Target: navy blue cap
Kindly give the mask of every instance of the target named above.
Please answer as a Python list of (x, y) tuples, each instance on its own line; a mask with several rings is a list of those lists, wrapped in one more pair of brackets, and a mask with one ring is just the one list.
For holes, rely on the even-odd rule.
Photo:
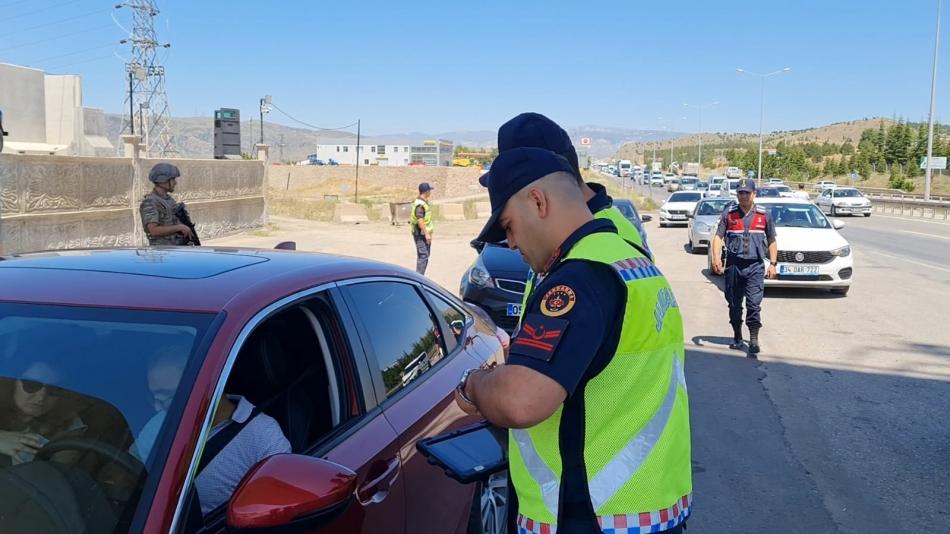
[(428, 192), (434, 189), (434, 187), (428, 183), (424, 182), (419, 184), (418, 189), (419, 193), (423, 193)]
[[(519, 115), (504, 123), (498, 130), (497, 142), (499, 154), (514, 148), (527, 147), (533, 147), (546, 149), (564, 157), (573, 165), (571, 172), (577, 175), (578, 169), (576, 151), (566, 131), (549, 118), (539, 113), (527, 112)], [(488, 172), (478, 180), (482, 186), (487, 187)]]
[(521, 147), (502, 152), (494, 161), (489, 172), (488, 185), (489, 195), (492, 211), (490, 218), (476, 239), (478, 241), (493, 243), (503, 241), (506, 237), (504, 230), (498, 225), (498, 220), (508, 200), (526, 186), (543, 177), (556, 172), (565, 172), (574, 175), (571, 164), (567, 159), (549, 150), (531, 147)]
[(756, 186), (754, 180), (747, 178), (741, 178), (737, 188), (737, 192), (755, 192)]
[(162, 162), (153, 166), (149, 173), (148, 179), (154, 183), (162, 183), (181, 176), (179, 169), (173, 164)]

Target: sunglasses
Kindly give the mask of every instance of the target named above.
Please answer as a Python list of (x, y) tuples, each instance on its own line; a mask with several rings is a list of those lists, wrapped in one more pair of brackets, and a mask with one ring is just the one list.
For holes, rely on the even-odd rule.
[(44, 383), (27, 379), (19, 379), (18, 381), (23, 392), (29, 394), (34, 394), (44, 389), (50, 394), (58, 394), (58, 388)]

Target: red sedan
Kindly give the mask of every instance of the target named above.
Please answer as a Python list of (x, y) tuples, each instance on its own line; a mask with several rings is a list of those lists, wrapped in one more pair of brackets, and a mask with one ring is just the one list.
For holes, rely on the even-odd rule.
[(426, 279), (396, 266), (352, 258), (286, 251), (225, 248), (154, 248), (51, 252), (24, 255), (0, 260), (0, 503), (0, 532), (205, 532), (282, 527), (315, 532), (493, 532), (504, 511), (503, 482), (471, 487), (454, 482), (416, 452), (416, 440), (472, 423), (453, 403), (453, 390), (464, 369), (501, 361), (508, 338), (483, 315)]

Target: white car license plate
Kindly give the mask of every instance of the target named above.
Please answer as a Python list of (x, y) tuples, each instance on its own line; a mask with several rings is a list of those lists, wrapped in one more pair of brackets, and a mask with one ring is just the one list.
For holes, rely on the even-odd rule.
[(512, 317), (516, 317), (521, 315), (522, 308), (522, 304), (518, 303), (509, 303), (507, 306), (507, 316)]
[(670, 218), (672, 220), (686, 220), (686, 216), (682, 215), (671, 215)]
[(779, 264), (779, 274), (818, 274), (818, 266), (810, 265), (789, 265)]

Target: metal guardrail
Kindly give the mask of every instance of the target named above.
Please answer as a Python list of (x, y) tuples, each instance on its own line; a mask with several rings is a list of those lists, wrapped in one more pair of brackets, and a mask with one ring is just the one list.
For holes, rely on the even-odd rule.
[(913, 217), (936, 220), (950, 221), (950, 202), (944, 201), (926, 201), (908, 198), (877, 198), (870, 196), (872, 203), (872, 212), (876, 213), (907, 217)]

